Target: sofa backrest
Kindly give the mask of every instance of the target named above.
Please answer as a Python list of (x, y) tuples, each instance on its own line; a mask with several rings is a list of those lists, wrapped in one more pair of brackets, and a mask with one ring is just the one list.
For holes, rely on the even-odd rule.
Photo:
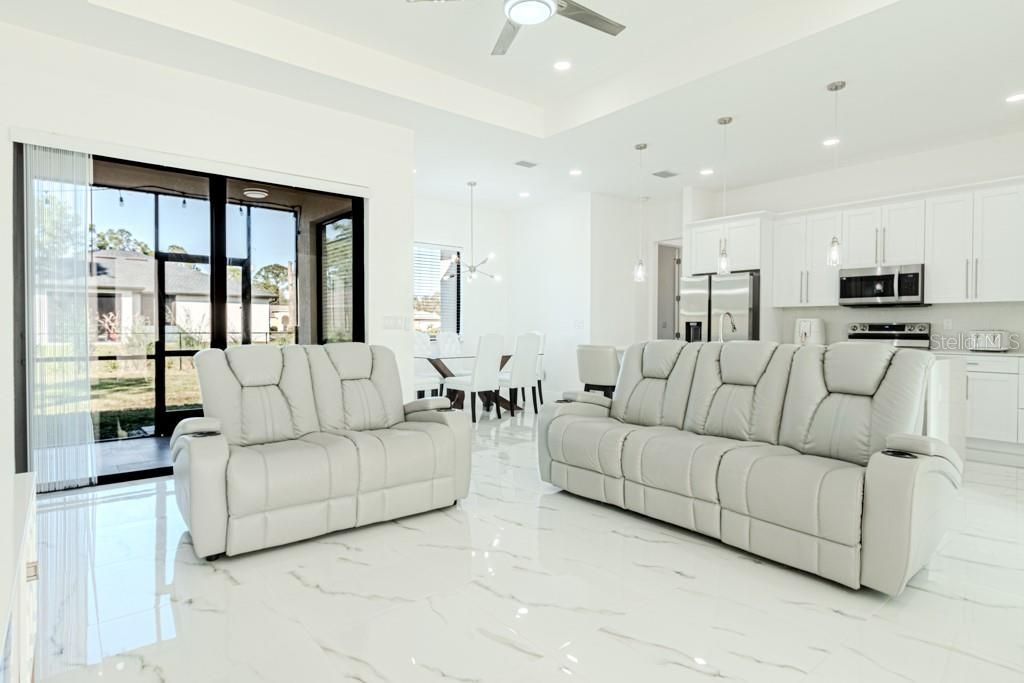
[(385, 347), (356, 343), (332, 343), (324, 345), (312, 345), (303, 347), (308, 358), (316, 409), (321, 431), (334, 432), (389, 428), (405, 419), (400, 378), (394, 353)]
[(226, 349), (206, 349), (196, 354), (194, 361), (198, 373), (205, 415), (221, 420), (222, 433), (230, 444), (249, 445), (292, 439), (319, 429), (309, 366), (305, 351), (299, 346), (247, 345)]
[(904, 432), (921, 434), (923, 426), (924, 404), (928, 376), (934, 359), (928, 352), (862, 342), (841, 342), (827, 347), (815, 346), (802, 347), (795, 353), (783, 411), (780, 443), (804, 453), (840, 459), (865, 466), (871, 454), (883, 447), (888, 434)]
[(671, 426), (682, 428), (685, 409), (696, 362), (701, 345), (678, 341), (653, 341), (631, 346), (624, 355), (611, 409), (611, 416), (628, 423), (645, 426)]
[(792, 360), (797, 347), (791, 344), (782, 345), (765, 341), (729, 341), (703, 344), (698, 357), (685, 414), (684, 429), (700, 434), (777, 444)]

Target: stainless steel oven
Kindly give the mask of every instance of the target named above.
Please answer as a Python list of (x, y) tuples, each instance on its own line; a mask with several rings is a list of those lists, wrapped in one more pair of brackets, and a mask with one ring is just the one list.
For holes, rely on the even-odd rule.
[(924, 304), (924, 265), (904, 265), (902, 266), (883, 266), (874, 268), (842, 269), (839, 274), (839, 304), (849, 306), (871, 306), (920, 305)]

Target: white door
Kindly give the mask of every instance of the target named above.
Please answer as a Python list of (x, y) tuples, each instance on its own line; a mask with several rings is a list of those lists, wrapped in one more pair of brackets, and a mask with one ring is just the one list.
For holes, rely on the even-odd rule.
[(880, 262), (885, 265), (920, 264), (924, 262), (925, 222), (925, 202), (921, 200), (910, 201), (881, 206), (881, 218), (882, 234), (880, 240)]
[(974, 294), (976, 299), (983, 301), (1024, 301), (1024, 275), (1021, 271), (1021, 258), (1024, 253), (1024, 186), (1013, 186), (976, 192), (974, 206), (975, 210), (974, 233)]
[(879, 206), (843, 211), (843, 268), (849, 268), (873, 267), (879, 264), (881, 228), (881, 211)]
[(974, 216), (974, 198), (972, 193), (958, 193), (931, 198), (927, 201), (926, 216), (924, 274), (926, 303), (957, 303), (972, 299), (972, 287), (971, 272), (973, 259), (972, 250), (972, 239)]
[(718, 258), (721, 247), (721, 242), (723, 233), (721, 225), (695, 227), (691, 229), (692, 241), (692, 274), (701, 274), (716, 273), (718, 268)]
[(760, 253), (761, 223), (760, 219), (752, 219), (733, 222), (725, 226), (723, 235), (729, 259), (730, 271), (755, 270), (760, 268)]
[(843, 223), (843, 215), (839, 212), (830, 212), (807, 216), (806, 245), (806, 261), (807, 279), (805, 287), (805, 303), (814, 306), (838, 306), (839, 267), (828, 266), (828, 254), (833, 238), (841, 238)]
[(806, 234), (806, 220), (802, 217), (776, 221), (773, 226), (773, 252), (771, 265), (772, 269), (773, 303), (774, 307), (793, 307), (803, 305), (805, 268)]
[(967, 424), (967, 437), (1009, 442), (1016, 442), (1018, 435), (1018, 410), (1017, 405), (1018, 383), (1018, 375), (976, 372), (967, 372), (968, 419)]

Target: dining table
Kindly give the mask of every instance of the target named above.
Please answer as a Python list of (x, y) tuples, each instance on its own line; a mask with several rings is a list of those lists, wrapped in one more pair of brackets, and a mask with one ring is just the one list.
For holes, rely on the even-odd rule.
[[(448, 366), (450, 362), (475, 360), (475, 354), (463, 351), (448, 353), (418, 353), (414, 355), (414, 359), (427, 361), (442, 378), (454, 377), (456, 373)], [(494, 392), (481, 392), (480, 396), (485, 410), (489, 410), (493, 400), (497, 400), (500, 407), (511, 412), (512, 404), (509, 399), (501, 396), (499, 391), (495, 390)], [(452, 397), (452, 407), (462, 409), (464, 405), (465, 392), (458, 390), (447, 390)], [(503, 353), (500, 360), (499, 369), (503, 369), (514, 355), (510, 353)], [(523, 409), (518, 403), (514, 406), (517, 411)], [(525, 404), (525, 393), (523, 399)]]

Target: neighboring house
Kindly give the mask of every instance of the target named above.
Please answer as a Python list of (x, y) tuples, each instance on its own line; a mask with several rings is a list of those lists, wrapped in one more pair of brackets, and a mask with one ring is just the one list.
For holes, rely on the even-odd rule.
[[(156, 321), (155, 294), (157, 274), (156, 258), (139, 253), (114, 250), (95, 250), (90, 255), (90, 300), (98, 341), (118, 341), (133, 333), (152, 335)], [(201, 337), (210, 333), (209, 275), (188, 263), (167, 262), (165, 274), (168, 342), (177, 345), (174, 336), (191, 334)], [(271, 331), (271, 302), (275, 294), (254, 286), (251, 291), (251, 330), (256, 341)], [(228, 278), (228, 335), (241, 335), (241, 281)]]

